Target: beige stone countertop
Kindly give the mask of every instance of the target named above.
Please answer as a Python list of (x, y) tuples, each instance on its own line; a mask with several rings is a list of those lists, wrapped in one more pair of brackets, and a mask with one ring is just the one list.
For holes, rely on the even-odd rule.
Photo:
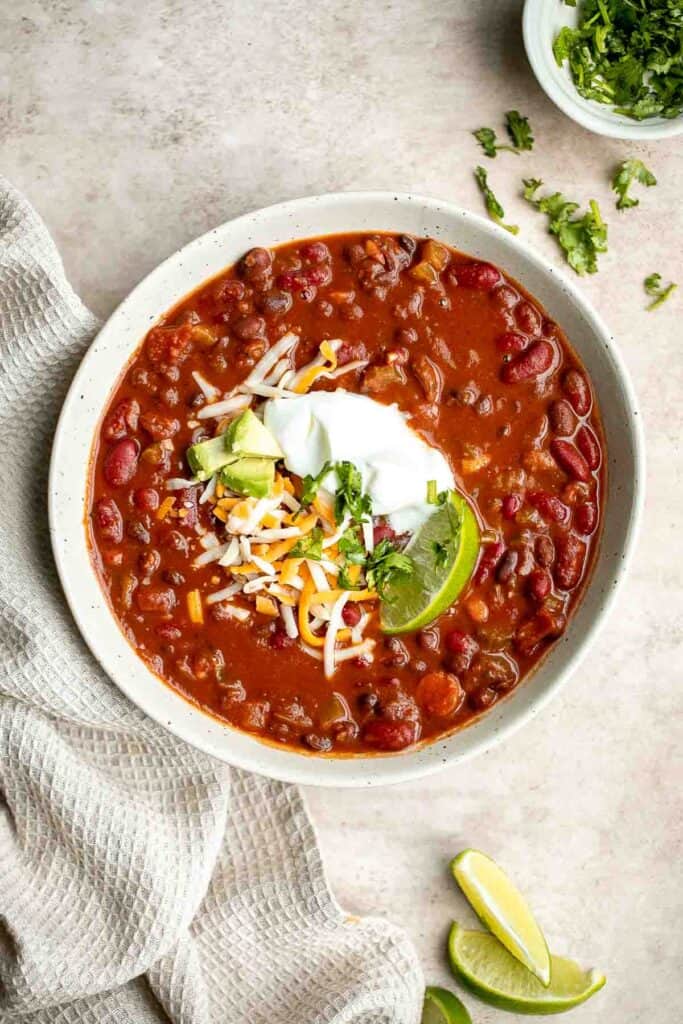
[[(588, 134), (555, 109), (539, 89), (526, 63), (521, 40), (521, 0), (330, 0), (326, 2), (231, 0), (206, 4), (188, 0), (4, 0), (0, 23), (0, 169), (38, 208), (58, 241), (72, 283), (96, 313), (105, 317), (136, 282), (178, 246), (232, 216), (281, 199), (330, 190), (384, 188), (430, 193), (482, 211), (471, 169), (483, 158), (469, 132), (484, 124), (502, 130), (503, 112), (513, 106), (529, 116), (537, 139), (533, 153), (485, 161), (493, 185), (525, 240), (559, 266), (561, 258), (540, 217), (518, 197), (521, 176), (536, 176), (582, 203), (596, 197), (609, 223), (610, 247), (597, 275), (579, 282), (615, 334), (633, 376), (645, 418), (649, 457), (647, 505), (643, 531), (629, 581), (588, 660), (551, 706), (492, 752), (428, 780), (392, 790), (308, 792), (334, 891), (350, 912), (388, 916), (408, 929), (420, 952), (429, 982), (449, 984), (443, 945), (451, 917), (471, 919), (446, 870), (450, 856), (470, 844), (498, 858), (528, 894), (553, 948), (606, 971), (608, 987), (571, 1018), (586, 1024), (671, 1024), (683, 1016), (683, 807), (682, 503), (680, 437), (683, 430), (683, 289), (662, 309), (646, 314), (642, 280), (651, 271), (683, 282), (683, 138), (633, 145)], [(657, 188), (639, 189), (640, 207), (617, 213), (607, 182), (616, 163), (630, 154), (643, 158), (659, 179)], [(476, 1024), (519, 1019), (466, 998)]]

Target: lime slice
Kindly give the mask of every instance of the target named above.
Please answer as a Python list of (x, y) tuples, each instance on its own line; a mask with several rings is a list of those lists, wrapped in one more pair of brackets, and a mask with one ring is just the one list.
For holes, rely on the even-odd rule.
[(521, 894), (501, 869), (492, 859), (476, 850), (468, 849), (459, 854), (451, 863), (451, 869), (456, 880), (481, 921), (500, 941), (512, 955), (533, 972), (543, 985), (548, 986), (550, 979), (550, 956), (546, 941), (527, 904)]
[(547, 988), (513, 956), (501, 944), (495, 937), (486, 933), (466, 930), (454, 922), (449, 937), (449, 958), (453, 972), (463, 984), (484, 1001), (505, 1010), (528, 1014), (551, 1014), (564, 1012), (582, 1003), (604, 986), (606, 978), (595, 970), (585, 971), (572, 960), (551, 956), (551, 982)]
[(464, 1005), (456, 996), (446, 989), (435, 987), (427, 987), (425, 995), (421, 1024), (471, 1024), (471, 1017)]
[(390, 586), (386, 598), (382, 601), (380, 614), (382, 631), (392, 634), (410, 632), (424, 627), (438, 616), (456, 599), (467, 583), (475, 566), (480, 544), (479, 528), (475, 515), (466, 499), (458, 492), (450, 491), (447, 499), (423, 524), (414, 536), (406, 550), (414, 564), (414, 571)]

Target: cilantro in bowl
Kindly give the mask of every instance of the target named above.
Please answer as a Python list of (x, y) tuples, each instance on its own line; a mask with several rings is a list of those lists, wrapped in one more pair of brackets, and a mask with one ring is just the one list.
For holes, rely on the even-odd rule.
[(559, 67), (567, 62), (577, 91), (583, 98), (614, 106), (615, 112), (639, 121), (654, 117), (671, 119), (679, 116), (683, 110), (683, 6), (679, 0), (582, 0), (577, 28), (563, 27), (554, 40), (553, 51)]

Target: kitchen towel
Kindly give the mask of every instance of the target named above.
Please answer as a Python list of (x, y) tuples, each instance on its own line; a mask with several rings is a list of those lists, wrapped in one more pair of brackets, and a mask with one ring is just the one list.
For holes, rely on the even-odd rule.
[(69, 381), (99, 324), (68, 285), (57, 250), (35, 211), (12, 187), (0, 180), (0, 1019), (21, 1024), (315, 1024), (417, 1024), (424, 984), (413, 947), (400, 929), (378, 919), (352, 919), (339, 908), (327, 886), (314, 831), (297, 788), (228, 768), (173, 737), (131, 705), (102, 671), (81, 640), (63, 598), (49, 547), (46, 483), (52, 436)]

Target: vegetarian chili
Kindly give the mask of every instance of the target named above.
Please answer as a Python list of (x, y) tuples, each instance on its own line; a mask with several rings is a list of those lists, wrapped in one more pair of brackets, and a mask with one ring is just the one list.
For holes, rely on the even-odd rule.
[[(589, 574), (601, 515), (604, 458), (601, 425), (588, 377), (560, 328), (521, 286), (498, 269), (433, 240), (388, 234), (346, 234), (251, 250), (238, 263), (192, 293), (152, 327), (115, 387), (94, 443), (87, 524), (93, 561), (115, 616), (131, 645), (160, 678), (211, 714), (269, 741), (323, 754), (394, 752), (458, 729), (514, 689), (563, 631)], [(415, 543), (425, 517), (448, 501), (431, 478), (422, 489), (421, 457), (452, 480), (444, 486), (472, 513), (478, 536), (472, 566), (453, 601), (414, 631), (387, 633), (381, 613), (416, 573)], [(378, 505), (380, 475), (392, 480), (403, 458), (405, 491), (415, 490), (423, 519), (412, 532)], [(309, 417), (318, 443), (350, 447), (360, 416), (371, 415), (358, 455), (314, 466), (312, 442), (288, 449), (297, 428), (294, 409)], [(456, 549), (435, 542), (433, 576), (447, 573)], [(345, 424), (326, 418), (331, 398), (346, 416)], [(381, 462), (370, 462), (383, 431)]]

